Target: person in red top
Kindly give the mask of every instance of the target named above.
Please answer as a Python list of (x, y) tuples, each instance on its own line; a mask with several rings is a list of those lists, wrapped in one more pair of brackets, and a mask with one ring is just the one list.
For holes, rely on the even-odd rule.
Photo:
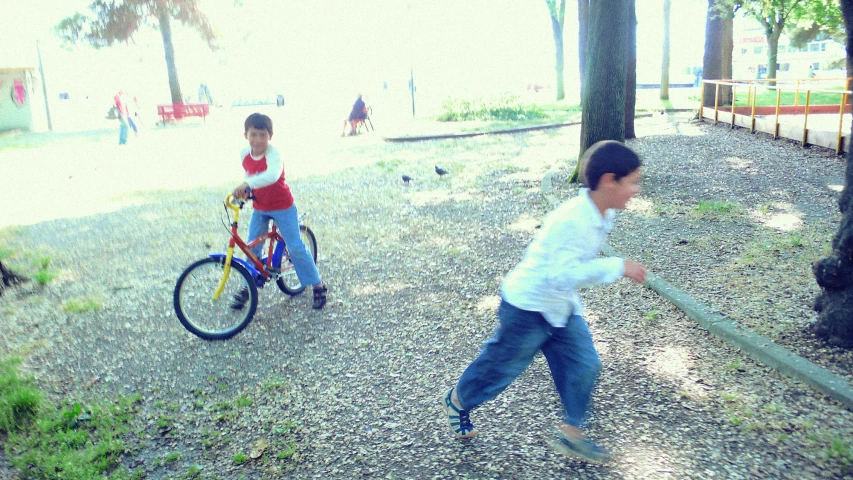
[[(312, 285), (314, 297), (313, 309), (321, 309), (325, 305), (327, 288), (322, 280), (312, 257), (301, 238), (297, 210), (292, 193), (286, 183), (282, 162), (278, 152), (269, 142), (273, 135), (272, 121), (268, 116), (258, 113), (252, 113), (244, 122), (244, 135), (250, 145), (242, 150), (240, 156), (246, 180), (233, 190), (234, 198), (247, 198), (251, 192), (254, 196), (253, 205), (254, 210), (249, 223), (249, 242), (268, 231), (270, 220), (274, 221), (284, 239), (297, 275), (302, 285)], [(231, 306), (236, 309), (242, 309), (248, 299), (248, 289), (236, 294)], [(259, 245), (251, 250), (260, 257), (263, 245)]]

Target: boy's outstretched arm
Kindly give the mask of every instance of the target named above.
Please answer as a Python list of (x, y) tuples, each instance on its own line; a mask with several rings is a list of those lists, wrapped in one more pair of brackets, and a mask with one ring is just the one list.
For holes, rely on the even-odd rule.
[(641, 264), (637, 262), (630, 260), (624, 259), (624, 271), (623, 276), (632, 280), (640, 284), (644, 283), (646, 276), (646, 271), (645, 267)]

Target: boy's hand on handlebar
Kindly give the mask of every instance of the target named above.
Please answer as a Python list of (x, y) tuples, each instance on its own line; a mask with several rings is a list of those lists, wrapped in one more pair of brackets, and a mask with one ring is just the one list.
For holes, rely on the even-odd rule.
[(237, 199), (244, 199), (248, 198), (251, 193), (251, 190), (248, 184), (244, 182), (240, 186), (236, 187), (232, 193), (233, 197)]

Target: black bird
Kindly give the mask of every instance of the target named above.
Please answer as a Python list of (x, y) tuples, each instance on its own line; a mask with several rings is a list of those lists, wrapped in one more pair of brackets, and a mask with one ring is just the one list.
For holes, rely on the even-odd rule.
[(415, 180), (411, 177), (407, 175), (402, 175), (402, 181), (407, 185), (409, 185), (411, 181)]
[(448, 171), (436, 165), (435, 168), (435, 172), (441, 177), (449, 173)]

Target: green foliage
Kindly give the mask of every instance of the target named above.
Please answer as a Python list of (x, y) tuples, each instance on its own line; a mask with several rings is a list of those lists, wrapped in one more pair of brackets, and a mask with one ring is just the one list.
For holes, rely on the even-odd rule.
[(58, 276), (58, 272), (50, 270), (45, 269), (41, 269), (36, 272), (33, 276), (34, 280), (40, 285), (45, 285), (50, 282)]
[(252, 405), (253, 401), (249, 398), (244, 395), (239, 396), (234, 402), (234, 406), (237, 408), (247, 407)]
[(235, 464), (240, 465), (244, 463), (248, 460), (249, 457), (244, 454), (240, 453), (235, 455), (234, 454), (233, 461)]
[(9, 259), (10, 258), (17, 252), (13, 249), (1, 246), (0, 247), (0, 261)]
[(524, 105), (520, 103), (518, 97), (506, 95), (498, 98), (489, 100), (479, 99), (472, 100), (449, 98), (442, 104), (442, 113), (437, 117), (438, 121), (446, 122), (479, 120), (490, 121), (516, 121), (541, 118), (547, 117), (542, 108), (536, 105)]
[(0, 360), (0, 432), (12, 432), (18, 429), (35, 416), (39, 409), (42, 401), (42, 394), (35, 385), (34, 380), (30, 377), (19, 377), (17, 370), (17, 366), (21, 361), (20, 357)]
[(700, 200), (696, 207), (694, 207), (694, 212), (699, 215), (703, 216), (712, 215), (728, 215), (736, 213), (739, 209), (739, 205), (735, 202), (721, 201), (710, 201)]
[(25, 408), (10, 416), (5, 415), (0, 407), (0, 420), (5, 420), (3, 429), (9, 434), (4, 451), (11, 464), (26, 475), (21, 478), (84, 480), (95, 478), (134, 478), (125, 469), (118, 469), (120, 456), (124, 453), (123, 437), (128, 431), (128, 424), (137, 410), (137, 405), (141, 398), (139, 394), (121, 398), (113, 403), (94, 404), (85, 407), (78, 401), (65, 408), (48, 408), (41, 406), (42, 393), (31, 384), (32, 380), (19, 378), (13, 367), (20, 360), (14, 359), (0, 362), (0, 406), (21, 405), (15, 398), (21, 398), (20, 391), (27, 390)]
[(99, 300), (93, 299), (71, 299), (62, 305), (63, 310), (70, 313), (80, 313), (88, 311), (96, 311), (102, 308), (103, 304)]

